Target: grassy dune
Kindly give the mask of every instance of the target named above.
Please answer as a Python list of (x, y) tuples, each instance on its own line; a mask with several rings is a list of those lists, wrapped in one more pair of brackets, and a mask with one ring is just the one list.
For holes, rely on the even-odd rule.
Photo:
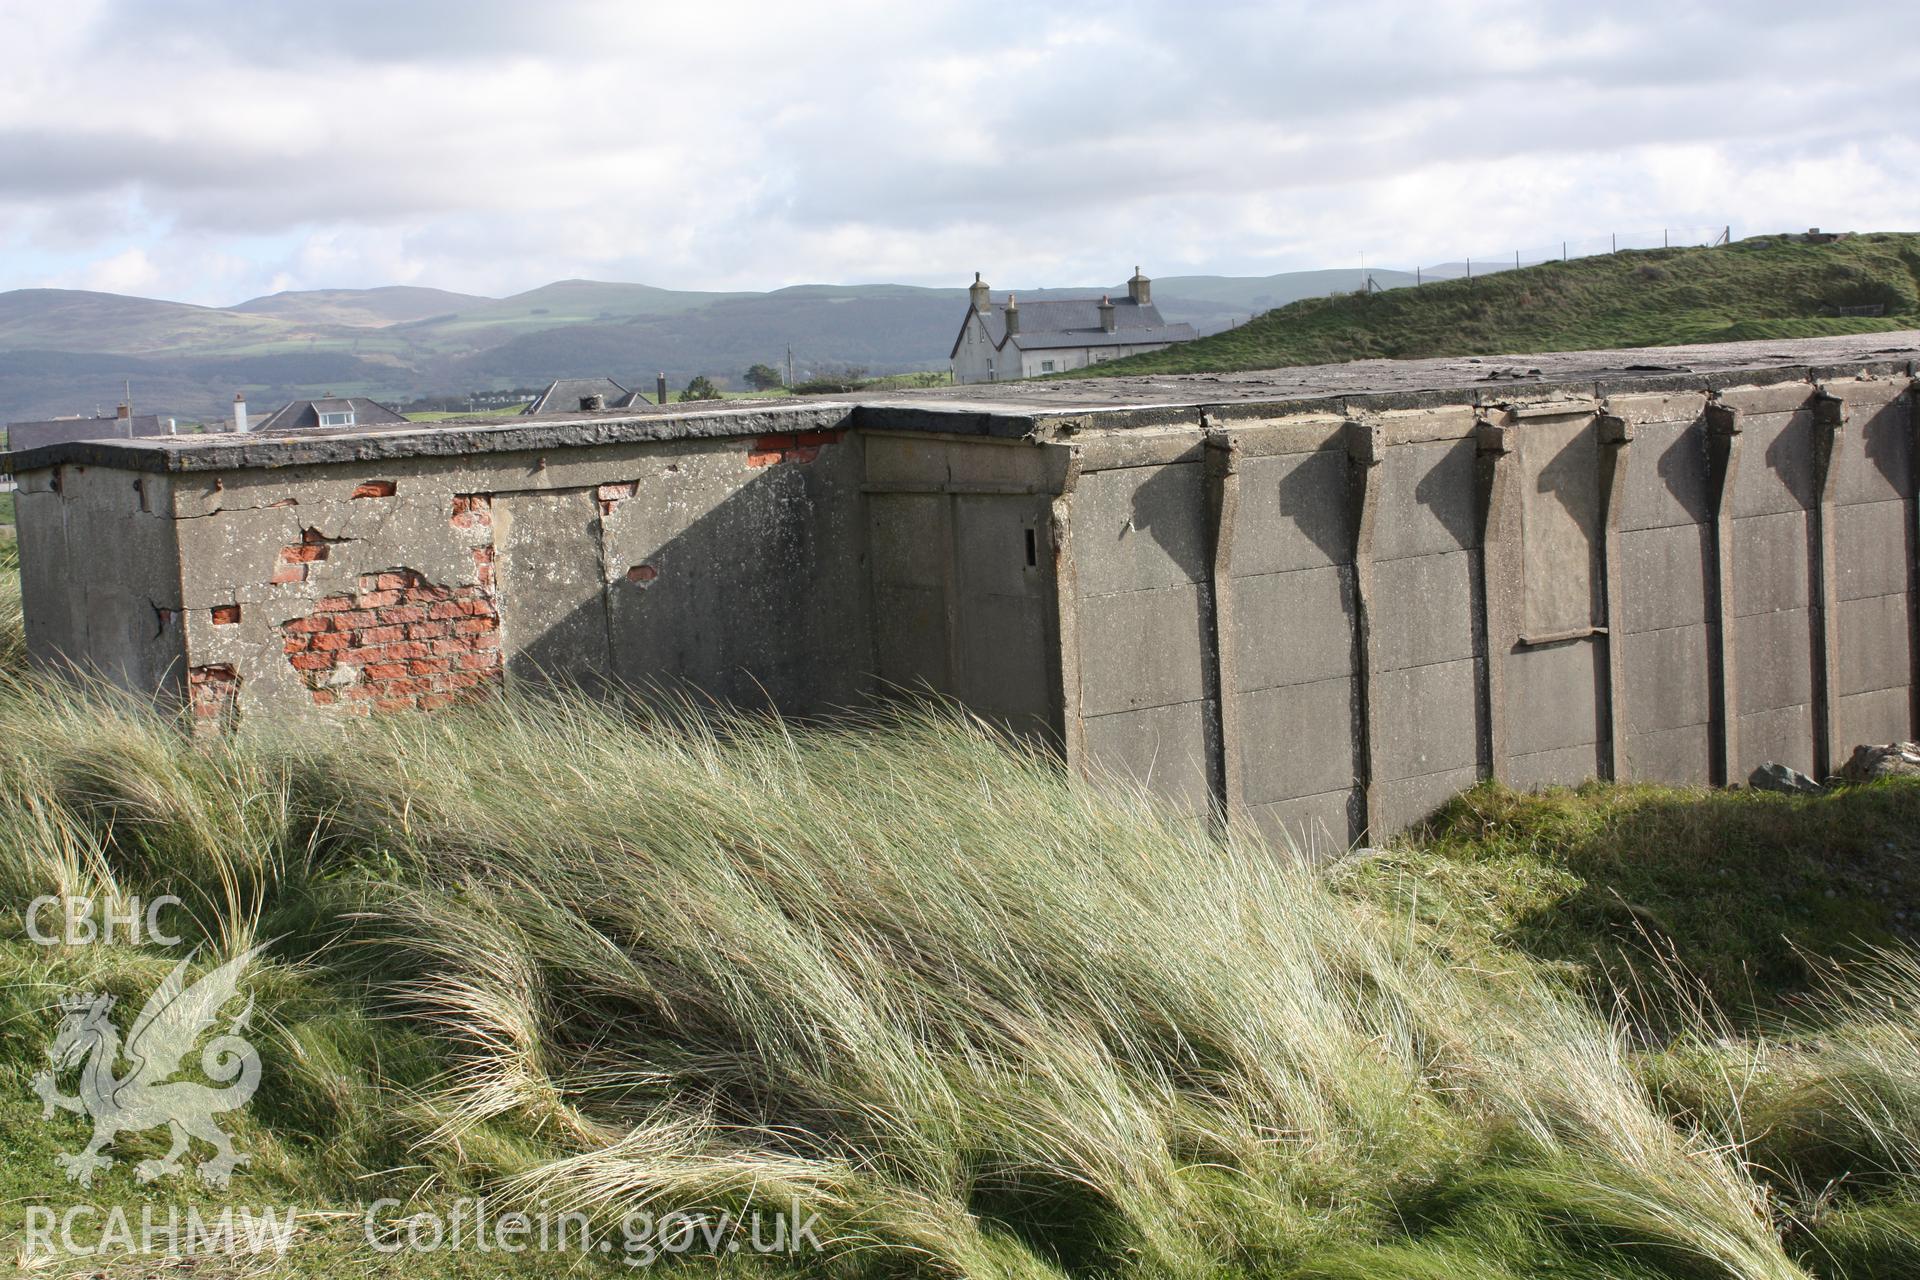
[[(1069, 376), (1233, 371), (1365, 359), (1560, 351), (1875, 332), (1920, 326), (1920, 235), (1887, 233), (1859, 236), (1825, 245), (1809, 245), (1781, 237), (1756, 237), (1723, 247), (1636, 251), (1582, 258), (1383, 292), (1307, 299), (1273, 310), (1238, 328), (1159, 351), (1090, 367)], [(1878, 305), (1884, 316), (1839, 316), (1838, 308)]]
[[(528, 700), (302, 735), (271, 726), (199, 746), (143, 708), (13, 675), (0, 691), (0, 1220), (13, 1233), (32, 1203), (299, 1204), (304, 1226), (280, 1273), (323, 1276), (623, 1273), (619, 1254), (377, 1254), (364, 1244), (359, 1206), (376, 1196), (431, 1210), (484, 1190), (497, 1206), (564, 1207), (608, 1224), (635, 1210), (801, 1207), (823, 1248), (769, 1259), (728, 1252), (690, 1265), (727, 1274), (1215, 1277), (1888, 1277), (1920, 1274), (1920, 970), (1910, 949), (1863, 955), (1844, 980), (1792, 982), (1794, 1012), (1754, 1010), (1738, 1032), (1688, 983), (1668, 983), (1661, 1026), (1590, 980), (1616, 961), (1530, 953), (1453, 826), (1373, 859), (1315, 873), (1237, 836), (1198, 829), (1122, 792), (1095, 792), (951, 715), (912, 714), (835, 732)], [(235, 1127), (253, 1161), (225, 1197), (184, 1179), (140, 1188), (131, 1163), (161, 1152), (163, 1132), (124, 1138), (91, 1193), (62, 1184), (53, 1157), (85, 1140), (77, 1116), (42, 1122), (30, 1087), (67, 992), (108, 989), (136, 1008), (178, 954), (158, 946), (34, 946), (20, 922), (29, 899), (55, 890), (110, 900), (172, 892), (204, 965), (270, 939), (252, 986), (263, 1086)], [(153, 1274), (152, 1263), (53, 1258), (37, 1274)], [(1914, 817), (1920, 791), (1882, 786), (1855, 795)], [(1517, 809), (1486, 856), (1522, 857)]]

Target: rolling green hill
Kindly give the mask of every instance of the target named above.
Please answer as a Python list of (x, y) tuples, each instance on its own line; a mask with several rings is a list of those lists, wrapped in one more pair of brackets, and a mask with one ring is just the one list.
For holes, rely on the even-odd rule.
[[(1920, 326), (1920, 235), (1882, 232), (1815, 246), (1793, 237), (1757, 237), (1722, 247), (1637, 251), (1546, 264), (1389, 292), (1310, 298), (1268, 312), (1243, 326), (1171, 348), (1101, 365), (1064, 376), (1233, 371), (1365, 359), (1574, 350), (1882, 331)], [(1881, 315), (1840, 315), (1842, 308), (1879, 307)]]
[(255, 298), (226, 309), (238, 313), (267, 316), (299, 324), (380, 327), (452, 314), (463, 309), (494, 301), (485, 297), (417, 286), (384, 286), (366, 289), (328, 289), (282, 292)]

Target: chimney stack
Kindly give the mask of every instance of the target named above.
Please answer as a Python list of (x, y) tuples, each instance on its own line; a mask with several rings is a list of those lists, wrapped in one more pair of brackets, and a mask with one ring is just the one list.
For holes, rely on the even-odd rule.
[(1109, 296), (1103, 295), (1099, 305), (1100, 328), (1107, 333), (1112, 333), (1116, 331), (1116, 314), (1114, 304), (1111, 303)]
[(969, 288), (970, 301), (973, 309), (978, 312), (987, 312), (990, 307), (989, 286), (981, 280), (981, 272), (976, 272), (975, 280)]
[(1010, 292), (1004, 315), (1006, 332), (1009, 336), (1019, 333), (1019, 317), (1016, 297)]
[(1142, 306), (1151, 305), (1151, 281), (1143, 275), (1137, 264), (1134, 275), (1128, 283), (1130, 300), (1137, 305)]
[(233, 414), (233, 430), (243, 433), (249, 431), (247, 407), (243, 393), (236, 393), (234, 397)]
[(126, 403), (122, 402), (117, 407), (116, 419), (124, 423), (130, 419), (130, 406)]
[(660, 371), (657, 375), (657, 404), (664, 405), (668, 403), (668, 396), (666, 375)]

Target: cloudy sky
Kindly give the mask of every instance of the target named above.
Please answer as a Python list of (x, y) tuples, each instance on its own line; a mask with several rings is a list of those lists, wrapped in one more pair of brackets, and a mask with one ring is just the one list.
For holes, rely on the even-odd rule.
[(1509, 3), (1475, 0), (1368, 3), (1085, 3), (541, 0), (0, 0), (0, 289), (54, 284), (226, 304), (276, 289), (411, 283), (500, 295), (566, 277), (630, 280), (681, 288), (768, 288), (802, 282), (962, 283), (978, 268), (998, 287), (1113, 281), (1139, 261), (1156, 275), (1430, 263), (1629, 231), (1731, 224), (1736, 234), (1809, 227), (1920, 230), (1920, 72), (1906, 3)]

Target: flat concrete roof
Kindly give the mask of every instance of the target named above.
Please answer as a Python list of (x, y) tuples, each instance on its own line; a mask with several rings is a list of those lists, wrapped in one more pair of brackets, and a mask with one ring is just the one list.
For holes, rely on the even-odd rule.
[(1018, 438), (1047, 436), (1057, 420), (1117, 429), (1191, 419), (1197, 409), (1224, 420), (1314, 408), (1357, 412), (1470, 399), (1488, 404), (1562, 394), (1597, 395), (1666, 388), (1711, 387), (1868, 373), (1913, 376), (1920, 358), (1920, 329), (1821, 338), (1494, 356), (1362, 361), (1233, 373), (1043, 379), (899, 392), (693, 405), (681, 403), (616, 410), (451, 419), (442, 423), (272, 435), (224, 433), (65, 443), (3, 455), (6, 470), (20, 472), (65, 463), (90, 463), (144, 471), (187, 472), (280, 467), (688, 439), (725, 438), (856, 427)]

